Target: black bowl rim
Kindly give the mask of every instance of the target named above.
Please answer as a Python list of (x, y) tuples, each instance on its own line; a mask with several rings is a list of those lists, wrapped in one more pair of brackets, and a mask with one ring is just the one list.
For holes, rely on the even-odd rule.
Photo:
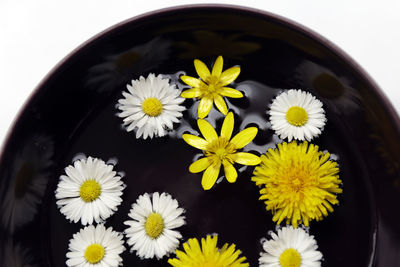
[(0, 164), (3, 160), (4, 154), (13, 132), (17, 123), (21, 118), (25, 110), (32, 100), (39, 92), (40, 90), (61, 67), (80, 53), (84, 49), (94, 42), (128, 24), (142, 20), (151, 19), (151, 17), (177, 11), (203, 9), (224, 10), (237, 11), (267, 17), (273, 21), (300, 33), (317, 42), (324, 46), (345, 62), (363, 79), (368, 83), (381, 101), (384, 109), (392, 121), (396, 132), (400, 137), (400, 118), (393, 106), (387, 97), (377, 84), (372, 78), (356, 61), (340, 48), (329, 40), (318, 33), (294, 21), (279, 15), (263, 10), (239, 5), (221, 4), (193, 4), (189, 5), (181, 5), (169, 7), (148, 12), (122, 21), (106, 29), (95, 35), (83, 43), (73, 50), (54, 66), (33, 90), (18, 111), (7, 131), (0, 149)]

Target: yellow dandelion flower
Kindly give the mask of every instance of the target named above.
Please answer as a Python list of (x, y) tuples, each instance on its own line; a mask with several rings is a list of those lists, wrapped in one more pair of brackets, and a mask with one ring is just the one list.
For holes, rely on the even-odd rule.
[(244, 152), (237, 152), (237, 150), (243, 148), (254, 139), (257, 134), (258, 130), (256, 127), (249, 127), (240, 132), (231, 139), (234, 125), (234, 117), (231, 111), (225, 118), (221, 130), (220, 136), (218, 136), (214, 128), (205, 119), (197, 119), (198, 126), (205, 139), (191, 134), (183, 134), (183, 139), (190, 145), (196, 148), (203, 150), (205, 157), (202, 158), (192, 163), (189, 167), (189, 172), (196, 173), (204, 171), (202, 179), (202, 185), (205, 190), (209, 190), (215, 183), (219, 175), (221, 166), (223, 166), (226, 178), (230, 183), (234, 183), (238, 177), (237, 172), (233, 165), (235, 162), (244, 165), (258, 165), (261, 161), (259, 157), (253, 154)]
[(261, 164), (255, 168), (252, 179), (257, 185), (262, 185), (260, 200), (265, 200), (266, 210), (271, 210), (273, 214), (273, 221), (279, 224), (285, 219), (295, 227), (300, 223), (304, 223), (308, 227), (311, 220), (320, 220), (330, 212), (334, 212), (332, 205), (338, 204), (337, 194), (343, 192), (339, 186), (341, 182), (338, 175), (339, 169), (337, 163), (329, 159), (331, 154), (319, 151), (317, 146), (306, 142), (297, 144), (295, 140), (294, 142), (278, 144), (278, 148), (274, 149), (269, 149), (266, 154), (261, 156)]
[(248, 267), (250, 263), (246, 263), (246, 257), (240, 257), (241, 251), (235, 249), (235, 244), (225, 244), (220, 250), (217, 246), (217, 235), (212, 237), (210, 236), (201, 239), (201, 243), (195, 238), (188, 239), (188, 242), (183, 244), (184, 251), (176, 250), (176, 254), (177, 258), (169, 259), (168, 263), (175, 267), (244, 267)]
[(215, 62), (211, 72), (203, 62), (197, 59), (194, 60), (195, 69), (200, 78), (199, 79), (185, 75), (181, 76), (181, 80), (192, 88), (182, 92), (181, 96), (184, 98), (201, 98), (198, 108), (198, 114), (199, 118), (203, 118), (208, 115), (214, 102), (219, 111), (225, 115), (229, 112), (225, 101), (223, 97), (240, 98), (244, 95), (239, 91), (226, 86), (233, 82), (238, 76), (240, 72), (240, 66), (232, 67), (222, 72), (223, 66), (223, 59), (220, 55)]

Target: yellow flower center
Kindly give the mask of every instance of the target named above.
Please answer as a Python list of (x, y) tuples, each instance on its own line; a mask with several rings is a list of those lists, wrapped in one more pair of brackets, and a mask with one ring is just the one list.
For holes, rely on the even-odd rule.
[(87, 262), (92, 263), (90, 264), (95, 264), (99, 262), (104, 258), (105, 254), (105, 250), (103, 246), (95, 243), (95, 244), (90, 245), (86, 248), (84, 256)]
[(145, 223), (145, 230), (147, 235), (153, 239), (155, 239), (159, 237), (162, 233), (164, 229), (164, 221), (161, 215), (157, 213), (151, 213), (147, 218), (147, 219)]
[(152, 117), (156, 117), (160, 115), (161, 114), (163, 110), (163, 106), (160, 100), (156, 98), (152, 97), (145, 99), (142, 103), (142, 109), (145, 114)]
[(219, 264), (214, 261), (210, 262), (206, 262), (201, 265), (201, 267), (221, 267), (224, 265), (220, 264)]
[(215, 161), (219, 162), (227, 158), (230, 162), (231, 161), (229, 157), (230, 154), (235, 154), (236, 150), (235, 146), (229, 142), (229, 141), (222, 137), (219, 137), (219, 138), (213, 141), (209, 146), (205, 152), (204, 152), (207, 157), (210, 157)]
[(87, 202), (91, 202), (95, 200), (100, 196), (101, 192), (101, 187), (99, 183), (97, 181), (93, 180), (87, 180), (81, 185), (80, 190), (80, 196), (83, 201)]
[(213, 76), (209, 76), (207, 80), (204, 82), (208, 85), (202, 87), (201, 89), (203, 90), (205, 95), (217, 95), (221, 89), (222, 88), (221, 83), (219, 77)]
[(299, 127), (305, 125), (308, 120), (308, 115), (305, 109), (301, 107), (295, 106), (291, 106), (286, 113), (286, 118), (288, 122), (292, 125)]
[(300, 267), (301, 261), (301, 257), (299, 253), (296, 249), (290, 248), (284, 251), (279, 258), (280, 264), (283, 267)]
[(319, 75), (313, 80), (312, 85), (319, 95), (325, 98), (330, 99), (334, 99), (339, 97), (343, 95), (345, 90), (344, 86), (342, 84), (338, 79), (331, 75), (327, 73), (323, 73)]

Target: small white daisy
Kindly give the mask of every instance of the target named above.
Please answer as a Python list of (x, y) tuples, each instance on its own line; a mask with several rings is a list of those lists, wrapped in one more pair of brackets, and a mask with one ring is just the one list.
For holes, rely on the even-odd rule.
[(160, 259), (164, 256), (175, 251), (179, 245), (179, 241), (182, 237), (178, 231), (173, 230), (185, 224), (184, 209), (178, 207), (178, 201), (172, 198), (169, 194), (165, 193), (160, 194), (156, 192), (151, 196), (146, 193), (140, 196), (132, 206), (129, 215), (133, 220), (124, 221), (124, 224), (130, 226), (125, 231), (126, 235), (128, 239), (127, 243), (131, 246), (131, 252), (135, 251), (140, 258), (155, 258)]
[(271, 105), (269, 112), (272, 129), (274, 130), (279, 137), (283, 139), (288, 138), (289, 142), (293, 139), (304, 140), (310, 141), (321, 133), (326, 122), (325, 111), (324, 111), (322, 102), (317, 99), (309, 93), (304, 91), (292, 89), (281, 93), (277, 96)]
[(263, 244), (263, 248), (265, 252), (260, 253), (259, 264), (260, 267), (315, 267), (321, 266), (322, 253), (317, 250), (318, 246), (314, 237), (309, 235), (306, 231), (301, 228), (293, 228), (291, 225), (278, 230), (277, 234), (271, 233), (272, 240), (266, 240)]
[(161, 75), (156, 76), (150, 73), (147, 78), (141, 77), (137, 80), (132, 80), (132, 84), (127, 85), (128, 92), (122, 93), (125, 98), (118, 100), (119, 104), (118, 108), (122, 111), (117, 116), (124, 118), (123, 122), (128, 132), (137, 129), (136, 134), (136, 138), (153, 138), (153, 136), (164, 136), (166, 133), (166, 129), (173, 129), (173, 122), (180, 123), (178, 118), (182, 117), (182, 112), (186, 107), (178, 105), (185, 101), (180, 95), (180, 90), (176, 89), (175, 85), (171, 85), (168, 79), (163, 79)]
[(69, 252), (66, 254), (67, 258), (66, 265), (72, 267), (112, 267), (122, 265), (122, 259), (119, 255), (125, 250), (123, 238), (123, 235), (116, 232), (110, 227), (106, 229), (104, 225), (100, 224), (95, 227), (92, 225), (86, 227), (75, 233), (69, 243)]
[(56, 191), (57, 204), (66, 218), (76, 223), (81, 220), (82, 225), (91, 224), (95, 221), (97, 223), (108, 218), (117, 210), (117, 206), (122, 202), (121, 196), (124, 185), (120, 178), (113, 169), (113, 165), (108, 165), (102, 160), (90, 157), (75, 161), (73, 166), (69, 166), (65, 168), (66, 175), (61, 175)]

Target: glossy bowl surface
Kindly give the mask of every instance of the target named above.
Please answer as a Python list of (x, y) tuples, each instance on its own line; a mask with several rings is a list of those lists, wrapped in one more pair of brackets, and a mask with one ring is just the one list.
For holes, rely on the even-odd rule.
[[(252, 150), (259, 154), (274, 146), (278, 140), (268, 125), (268, 117), (265, 112), (272, 100), (282, 89), (301, 88), (311, 92), (324, 102), (328, 121), (323, 133), (314, 143), (334, 154), (340, 163), (344, 193), (339, 196), (340, 205), (324, 221), (311, 223), (310, 233), (314, 235), (324, 256), (323, 266), (394, 266), (400, 262), (400, 214), (397, 209), (400, 199), (400, 122), (391, 105), (374, 82), (356, 63), (330, 42), (300, 25), (278, 16), (258, 10), (235, 6), (204, 5), (178, 7), (152, 12), (123, 22), (94, 37), (69, 55), (44, 79), (26, 104), (16, 120), (3, 147), (0, 165), (0, 266), (65, 266), (68, 240), (81, 228), (80, 224), (69, 223), (57, 208), (54, 194), (60, 175), (76, 156), (82, 154), (118, 162), (115, 168), (125, 173), (123, 202), (116, 213), (105, 224), (121, 232), (131, 205), (139, 195), (145, 192), (165, 191), (172, 194), (186, 210), (187, 224), (181, 231), (185, 240), (193, 236), (200, 237), (208, 233), (219, 233), (221, 241), (237, 244), (252, 266), (257, 266), (258, 255), (261, 250), (260, 240), (276, 227), (258, 197), (258, 190), (250, 180), (253, 168), (243, 168), (236, 184), (229, 184), (223, 181), (210, 191), (204, 192), (200, 186), (200, 175), (190, 174), (187, 168), (198, 151), (187, 146), (179, 136), (183, 133), (197, 128), (193, 112), (197, 104), (192, 101), (185, 102), (188, 110), (181, 125), (167, 137), (148, 141), (136, 140), (134, 134), (123, 131), (115, 106), (128, 81), (151, 72), (165, 74), (176, 80), (184, 70), (188, 75), (195, 75), (192, 59), (199, 58), (210, 66), (218, 55), (224, 55), (225, 67), (240, 65), (242, 71), (235, 85), (246, 94), (245, 102), (231, 100), (228, 105), (236, 114), (235, 118), (242, 129), (249, 125), (257, 126), (261, 132), (252, 144)], [(166, 259), (142, 261), (128, 250), (123, 253), (124, 265), (167, 266)], [(214, 125), (221, 126), (221, 115), (214, 111), (209, 118)]]

